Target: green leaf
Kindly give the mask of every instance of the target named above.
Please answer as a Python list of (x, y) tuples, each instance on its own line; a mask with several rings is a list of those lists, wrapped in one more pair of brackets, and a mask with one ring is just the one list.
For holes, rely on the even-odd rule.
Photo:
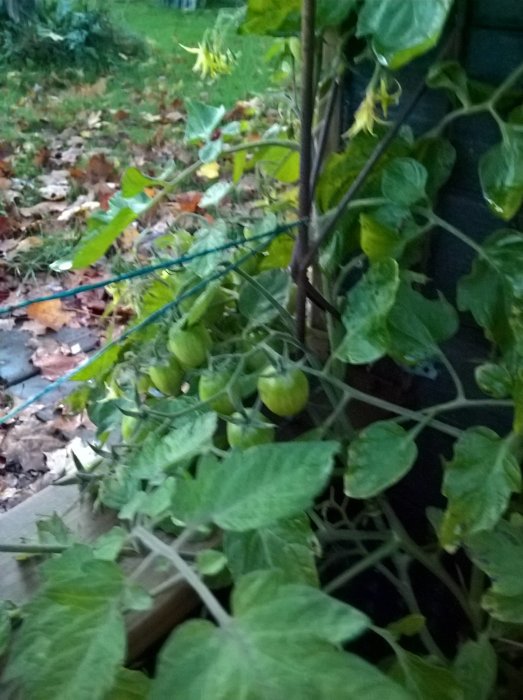
[(475, 379), (478, 386), (484, 393), (498, 399), (504, 399), (512, 393), (513, 383), (512, 376), (505, 366), (498, 364), (490, 363), (486, 363), (479, 366), (475, 369)]
[(371, 262), (389, 258), (399, 259), (402, 255), (407, 244), (417, 236), (419, 230), (407, 208), (393, 204), (389, 204), (378, 208), (370, 212), (362, 213), (359, 218), (361, 230), (360, 235), (360, 244), (363, 251), (368, 257)]
[(264, 149), (259, 152), (257, 161), (263, 173), (267, 176), (287, 184), (295, 183), (299, 178), (300, 156), (298, 151), (281, 146), (273, 146)]
[[(225, 222), (221, 220), (216, 220), (213, 223), (203, 227), (194, 234), (194, 242), (187, 252), (187, 255), (190, 256), (224, 246), (230, 241), (227, 226)], [(210, 252), (195, 259), (186, 264), (186, 267), (199, 277), (203, 279), (216, 273), (219, 265), (224, 262), (230, 260), (233, 253), (233, 248)]]
[(257, 287), (246, 281), (241, 286), (238, 303), (238, 308), (241, 315), (248, 319), (251, 328), (271, 322), (279, 316), (282, 311), (266, 295), (270, 295), (280, 306), (285, 306), (288, 298), (290, 287), (290, 277), (286, 270), (275, 269), (262, 272), (252, 278), (265, 290), (266, 296)]
[(197, 553), (196, 560), (196, 566), (197, 570), (201, 576), (215, 576), (223, 571), (227, 565), (227, 559), (223, 552), (217, 550), (209, 549)]
[(150, 679), (143, 673), (139, 671), (133, 671), (126, 668), (121, 668), (118, 673), (113, 687), (106, 696), (102, 700), (147, 700), (150, 689), (151, 683)]
[(388, 316), (394, 304), (395, 298), (400, 284), (398, 266), (394, 260), (387, 259), (373, 264), (368, 271), (349, 293), (342, 320), (347, 333), (336, 351), (336, 356), (345, 361), (355, 364), (360, 364), (372, 362), (380, 358), (386, 353), (389, 342), (389, 335), (387, 323)]
[(388, 335), (387, 352), (398, 361), (407, 364), (416, 364), (421, 361), (432, 357), (438, 353), (438, 344), (446, 340), (456, 333), (459, 326), (459, 321), (455, 310), (440, 293), (439, 299), (429, 300), (416, 291), (407, 282), (402, 282), (399, 286), (394, 304), (387, 319)]
[(351, 442), (348, 452), (347, 467), (345, 475), (345, 492), (349, 497), (362, 499), (374, 497), (399, 481), (412, 468), (417, 456), (417, 448), (412, 435), (406, 431), (399, 424), (382, 421), (374, 423), (364, 430)]
[(395, 700), (407, 700), (408, 696), (378, 671), (355, 656), (338, 651), (334, 646), (358, 636), (370, 623), (362, 613), (329, 597), (317, 589), (298, 584), (286, 584), (273, 572), (256, 572), (241, 579), (232, 596), (232, 617), (226, 625), (219, 628), (206, 621), (194, 621), (185, 624), (172, 635), (160, 654), (157, 679), (153, 683), (151, 700), (165, 700), (175, 687), (183, 700), (229, 700), (233, 699), (271, 700), (288, 697), (303, 700), (348, 700), (356, 697)]
[(393, 671), (393, 677), (401, 682), (411, 693), (410, 697), (420, 700), (464, 700), (463, 690), (451, 670), (434, 663), (429, 660), (408, 652), (402, 651), (397, 664)]
[[(332, 153), (326, 161), (319, 179), (316, 192), (318, 206), (321, 212), (325, 212), (337, 205), (364, 166), (374, 150), (381, 132), (377, 128), (375, 136), (363, 132), (350, 139), (345, 150), (341, 153)], [(383, 170), (393, 159), (410, 155), (411, 149), (411, 143), (407, 139), (400, 135), (392, 142), (387, 150), (372, 170), (360, 192), (360, 197), (368, 197), (379, 196), (381, 192), (381, 181)]]
[(451, 60), (448, 60), (434, 64), (430, 67), (427, 79), (428, 86), (434, 89), (445, 89), (452, 95), (456, 96), (463, 106), (467, 106), (471, 104), (471, 99), (469, 91), (469, 82), (466, 74), (463, 68), (457, 61)]
[(506, 221), (512, 219), (518, 212), (523, 202), (523, 126), (506, 124), (503, 141), (492, 148), (482, 156), (479, 166), (479, 174), (484, 196), (492, 212)]
[(427, 183), (428, 175), (426, 168), (416, 160), (412, 158), (396, 158), (385, 167), (382, 177), (382, 192), (384, 196), (392, 202), (408, 207), (414, 204), (426, 196), (425, 188)]
[(0, 601), (0, 659), (4, 654), (8, 647), (11, 635), (11, 622), (10, 617), (8, 613), (8, 609), (6, 601)]
[(287, 0), (283, 2), (280, 0), (248, 0), (246, 18), (240, 30), (244, 33), (249, 33), (267, 35), (274, 35), (290, 33), (294, 33), (299, 30), (300, 23), (299, 20), (301, 5), (301, 0)]
[(452, 0), (434, 0), (429, 3), (416, 0), (404, 0), (400, 3), (395, 0), (366, 0), (359, 14), (357, 29), (357, 36), (368, 36), (371, 40), (371, 44), (379, 62), (393, 70), (397, 69), (409, 62), (414, 58), (425, 53), (436, 45), (440, 37), (452, 4)]
[(494, 690), (497, 678), (497, 654), (486, 636), (482, 636), (476, 641), (469, 640), (461, 646), (453, 663), (454, 673), (464, 692), (463, 700), (489, 700)]
[(316, 20), (317, 26), (322, 28), (331, 27), (338, 27), (349, 15), (355, 8), (356, 4), (356, 0), (336, 0), (336, 3), (331, 0), (318, 0), (316, 11)]
[(389, 624), (386, 629), (392, 634), (397, 637), (406, 636), (414, 636), (420, 633), (426, 625), (426, 618), (420, 614), (413, 613)]
[(217, 160), (222, 152), (223, 148), (223, 143), (222, 139), (215, 139), (209, 141), (200, 148), (198, 152), (198, 156), (200, 160), (204, 163), (211, 163)]
[(225, 115), (227, 109), (222, 105), (219, 107), (214, 107), (194, 100), (186, 101), (187, 115), (187, 119), (185, 135), (185, 139), (188, 143), (195, 141), (208, 141), (219, 124)]
[(238, 183), (245, 171), (247, 167), (247, 150), (237, 151), (233, 156), (233, 183), (236, 184)]
[(121, 193), (117, 193), (109, 201), (109, 208), (107, 212), (97, 211), (90, 218), (88, 224), (88, 233), (74, 249), (71, 264), (76, 269), (88, 266), (100, 259), (123, 231), (151, 206), (152, 199), (143, 194), (130, 198), (123, 197)]
[(125, 656), (125, 630), (122, 612), (126, 585), (122, 572), (114, 563), (97, 560), (87, 546), (75, 545), (59, 557), (45, 563), (42, 567), (44, 582), (34, 599), (26, 607), (26, 617), (12, 647), (12, 654), (5, 672), (5, 679), (13, 681), (22, 689), (22, 695), (33, 700), (48, 700), (50, 691), (55, 698), (74, 698), (78, 700), (90, 700), (103, 697), (111, 689)]
[(496, 231), (483, 243), (483, 257), (475, 260), (470, 274), (460, 280), (458, 287), (458, 307), (464, 311), (470, 311), (479, 325), (484, 328), (487, 338), (495, 342), (505, 351), (512, 348), (515, 343), (523, 348), (523, 330), (520, 319), (523, 300), (523, 271), (520, 262), (523, 258), (523, 234), (512, 229)]
[(126, 466), (134, 478), (154, 480), (158, 478), (165, 478), (165, 473), (177, 465), (210, 449), (212, 445), (212, 438), (217, 426), (217, 417), (215, 413), (210, 412), (195, 416), (192, 420), (172, 429), (162, 439), (152, 433), (144, 440), (137, 453), (126, 460)]
[(131, 198), (143, 192), (146, 187), (153, 187), (164, 184), (163, 180), (152, 178), (142, 174), (136, 167), (132, 166), (132, 167), (127, 168), (122, 177), (121, 187), (124, 198)]
[(491, 587), (484, 596), (482, 602), (483, 607), (496, 619), (506, 622), (519, 624), (523, 623), (523, 526), (520, 522), (514, 523), (503, 520), (491, 531), (484, 531), (467, 538), (465, 543), (469, 556), (475, 564), (492, 579)]
[(474, 427), (466, 430), (455, 444), (452, 462), (446, 463), (442, 490), (448, 502), (439, 534), (442, 545), (451, 551), (462, 542), (464, 538), (495, 526), (507, 508), (511, 493), (521, 491), (521, 474), (518, 462), (512, 451), (510, 440), (500, 438), (494, 431), (484, 427)]
[(295, 238), (291, 235), (283, 235), (272, 240), (260, 264), (260, 270), (265, 271), (275, 269), (287, 269), (290, 264), (295, 243)]
[(449, 178), (456, 162), (456, 151), (451, 142), (444, 138), (424, 138), (417, 141), (415, 148), (414, 154), (416, 158), (425, 168), (427, 172), (427, 181), (425, 187), (427, 195), (432, 199)]
[(116, 561), (121, 551), (129, 536), (129, 533), (121, 527), (115, 526), (106, 533), (97, 538), (96, 542), (92, 545), (94, 556), (98, 559), (106, 561)]
[(216, 183), (207, 189), (199, 203), (199, 207), (202, 208), (215, 207), (232, 191), (232, 184), (227, 181), (221, 181)]
[(279, 569), (286, 581), (318, 586), (318, 578), (312, 546), (313, 536), (308, 519), (303, 515), (292, 519), (277, 522), (267, 527), (244, 532), (225, 532), (223, 546), (233, 578), (237, 580), (245, 574), (261, 569)]
[(309, 442), (305, 443), (283, 443), (260, 445), (241, 451), (233, 451), (220, 463), (212, 462), (199, 469), (195, 479), (188, 479), (180, 483), (173, 500), (173, 516), (191, 525), (214, 523), (223, 529), (242, 532), (271, 525), (277, 521), (294, 516), (312, 503), (314, 496), (323, 488), (331, 473), (333, 458), (338, 448), (336, 442)]
[(92, 379), (98, 379), (106, 374), (116, 363), (122, 348), (117, 346), (112, 346), (106, 350), (100, 355), (86, 366), (77, 370), (71, 378), (74, 381), (86, 381)]
[[(300, 18), (301, 0), (286, 0), (282, 3), (275, 0), (248, 0), (246, 19), (242, 27), (242, 32), (269, 35), (281, 35), (298, 34), (300, 29)], [(338, 0), (334, 2), (330, 0), (318, 0), (316, 10), (316, 27), (321, 30), (330, 27), (336, 27), (344, 21), (355, 7), (355, 0)]]

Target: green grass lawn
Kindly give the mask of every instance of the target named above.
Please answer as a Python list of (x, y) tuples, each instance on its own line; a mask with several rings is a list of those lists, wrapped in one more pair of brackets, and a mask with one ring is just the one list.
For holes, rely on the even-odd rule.
[[(3, 114), (0, 123), (0, 141), (16, 145), (15, 174), (19, 177), (33, 177), (38, 171), (33, 155), (56, 134), (68, 127), (80, 134), (89, 133), (91, 150), (98, 147), (113, 150), (123, 165), (127, 160), (132, 144), (146, 145), (155, 131), (154, 116), (178, 99), (198, 99), (214, 105), (232, 107), (237, 100), (265, 92), (269, 83), (269, 69), (262, 59), (271, 41), (260, 37), (238, 35), (234, 32), (227, 33), (227, 45), (238, 58), (232, 72), (212, 83), (203, 82), (192, 70), (196, 56), (185, 51), (179, 45), (196, 46), (206, 29), (215, 25), (219, 10), (215, 7), (190, 13), (164, 7), (158, 0), (113, 0), (111, 5), (115, 19), (149, 41), (150, 49), (147, 59), (122, 61), (108, 73), (103, 90), (90, 90), (81, 76), (65, 67), (51, 70), (47, 67), (32, 70), (14, 69), (5, 65), (0, 72), (0, 99)], [(97, 112), (101, 113), (102, 127), (94, 130), (89, 127), (90, 117)], [(116, 109), (129, 113), (124, 122), (116, 123), (114, 116)], [(173, 128), (172, 139), (177, 137)]]

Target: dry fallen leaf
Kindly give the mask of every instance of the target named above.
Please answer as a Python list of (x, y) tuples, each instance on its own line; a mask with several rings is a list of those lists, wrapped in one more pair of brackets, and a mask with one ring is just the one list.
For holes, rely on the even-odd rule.
[(197, 175), (204, 179), (215, 179), (219, 177), (220, 169), (220, 165), (216, 162), (212, 162), (202, 165), (197, 171)]
[(87, 355), (80, 353), (74, 355), (63, 351), (63, 348), (59, 348), (58, 351), (50, 354), (46, 352), (44, 348), (38, 348), (32, 356), (31, 359), (34, 366), (39, 368), (43, 377), (51, 381), (54, 381), (73, 369), (86, 359)]
[(54, 330), (58, 330), (68, 323), (71, 319), (71, 313), (63, 309), (61, 299), (48, 300), (50, 301), (41, 302), (28, 306), (27, 313), (29, 317)]
[(93, 184), (101, 182), (114, 182), (118, 180), (118, 176), (114, 164), (106, 158), (105, 154), (101, 153), (92, 155), (89, 160), (86, 171), (87, 177), (90, 183)]
[(21, 207), (19, 210), (22, 217), (27, 218), (37, 217), (44, 218), (52, 214), (61, 212), (68, 207), (66, 201), (43, 201), (31, 207)]
[(176, 210), (185, 213), (195, 213), (202, 197), (202, 193), (197, 191), (188, 191), (176, 195), (174, 202)]

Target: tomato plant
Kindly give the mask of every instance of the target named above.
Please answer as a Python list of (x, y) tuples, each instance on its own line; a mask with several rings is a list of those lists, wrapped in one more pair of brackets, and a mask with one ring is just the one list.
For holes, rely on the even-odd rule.
[[(29, 700), (82, 687), (86, 699), (117, 697), (132, 672), (125, 670), (124, 613), (148, 603), (115, 563), (121, 549), (145, 549), (171, 569), (162, 586), (183, 579), (198, 593), (210, 615), (175, 628), (160, 650), (153, 678), (136, 675), (137, 697), (221, 700), (225, 697), (344, 699), (362, 698), (463, 700), (516, 697), (523, 684), (521, 670), (523, 525), (521, 516), (522, 384), (521, 277), (523, 246), (516, 217), (523, 203), (521, 65), (493, 86), (471, 79), (456, 61), (436, 55), (409, 103), (410, 81), (402, 71), (463, 23), (452, 1), (388, 0), (265, 2), (248, 1), (242, 30), (278, 36), (273, 58), (284, 62), (278, 77), (295, 77), (270, 129), (239, 135), (245, 125), (228, 122), (225, 108), (196, 103), (189, 105), (185, 139), (198, 155), (195, 164), (154, 179), (130, 168), (108, 210), (95, 213), (71, 263), (78, 268), (96, 261), (127, 226), (208, 166), (219, 162), (226, 176), (204, 194), (214, 212), (193, 234), (180, 236), (185, 256), (145, 270), (139, 280), (122, 279), (122, 298), (133, 300), (136, 315), (127, 331), (78, 374), (87, 383), (85, 405), (97, 430), (100, 458), (91, 472), (79, 470), (78, 482), (90, 481), (100, 504), (117, 511), (124, 526), (110, 557), (104, 549), (59, 539), (60, 554), (44, 564), (42, 583), (10, 645), (5, 678)], [(475, 239), (434, 205), (455, 168), (457, 154), (447, 127), (479, 116), (491, 119), (499, 133), (474, 165), (486, 205), (504, 224)], [(341, 84), (348, 73), (369, 81), (353, 100), (353, 117), (342, 138), (331, 130)], [(259, 201), (234, 217), (219, 203), (247, 175), (259, 184)], [(440, 291), (430, 245), (443, 238), (463, 268), (455, 285), (450, 273)], [(448, 94), (448, 110), (441, 119), (431, 108), (414, 130), (405, 123), (424, 89)], [(452, 341), (474, 321), (486, 344), (463, 363)], [(140, 386), (140, 371), (168, 348), (178, 372), (148, 372), (163, 396)], [(204, 574), (218, 571), (231, 585), (216, 596)], [(200, 568), (182, 554), (188, 542), (204, 551)], [(11, 633), (10, 613), (0, 606), (0, 635)], [(34, 645), (51, 650), (43, 665)], [(297, 87), (303, 91), (302, 105), (293, 104)], [(262, 414), (262, 403), (274, 416), (274, 425)], [(424, 486), (432, 480), (438, 484), (428, 497)], [(151, 199), (144, 190), (153, 186), (160, 192)], [(314, 382), (314, 402), (309, 402), (309, 381)], [(76, 644), (64, 644), (64, 628)]]
[(176, 358), (172, 357), (169, 361), (163, 364), (156, 364), (149, 367), (148, 374), (153, 385), (161, 392), (166, 395), (175, 396), (179, 394), (184, 375), (184, 370)]

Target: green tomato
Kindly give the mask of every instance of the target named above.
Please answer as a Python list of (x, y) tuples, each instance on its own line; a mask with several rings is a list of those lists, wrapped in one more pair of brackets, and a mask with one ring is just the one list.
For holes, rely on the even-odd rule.
[(208, 401), (208, 404), (213, 411), (225, 415), (231, 415), (235, 410), (235, 406), (226, 390), (234, 374), (230, 371), (222, 370), (220, 371), (206, 372), (201, 375), (198, 386), (199, 397), (201, 401)]
[(168, 348), (184, 367), (193, 368), (197, 367), (204, 363), (212, 343), (209, 333), (202, 324), (197, 324), (186, 329), (176, 327), (172, 329), (169, 335)]
[(256, 349), (267, 337), (266, 331), (259, 329), (251, 332), (242, 339), (239, 344), (239, 350), (245, 353), (249, 353), (246, 362), (247, 370), (260, 372), (268, 366), (269, 362), (268, 357), (265, 351), (261, 349)]
[(228, 422), (226, 430), (227, 438), (230, 446), (245, 449), (252, 446), (273, 442), (275, 435), (275, 427), (269, 424), (261, 413), (254, 411), (247, 411), (247, 418), (239, 413), (235, 413), (230, 417), (236, 422)]
[(180, 392), (182, 382), (184, 375), (184, 370), (176, 358), (172, 357), (167, 364), (157, 365), (151, 366), (148, 370), (149, 377), (153, 385), (162, 393), (168, 396), (177, 396)]
[(295, 367), (279, 373), (259, 377), (257, 385), (259, 394), (262, 401), (269, 410), (276, 415), (284, 417), (292, 416), (301, 412), (308, 403), (309, 395), (309, 382), (303, 371)]

